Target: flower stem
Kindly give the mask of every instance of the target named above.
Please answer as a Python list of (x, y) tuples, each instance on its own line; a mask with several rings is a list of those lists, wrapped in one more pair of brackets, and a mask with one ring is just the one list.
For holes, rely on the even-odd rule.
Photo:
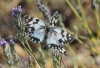
[(81, 22), (82, 19), (78, 13), (74, 8), (69, 1), (70, 0), (65, 0), (69, 6), (78, 18)]
[(89, 36), (93, 38), (94, 36), (88, 25), (84, 12), (82, 6), (80, 2), (80, 0), (77, 0), (78, 3), (80, 7), (82, 13), (82, 17), (84, 21), (84, 23), (83, 23), (89, 34)]
[(53, 68), (54, 68), (54, 67), (51, 60), (49, 54), (48, 56), (48, 52), (46, 52), (46, 54), (49, 60), (52, 67)]

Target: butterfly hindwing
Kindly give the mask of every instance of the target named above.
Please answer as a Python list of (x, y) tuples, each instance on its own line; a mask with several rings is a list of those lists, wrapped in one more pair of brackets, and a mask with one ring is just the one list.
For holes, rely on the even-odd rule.
[(64, 54), (62, 55), (68, 56), (68, 54), (64, 48), (56, 45), (54, 44), (48, 44), (49, 47), (52, 51), (57, 53), (57, 55), (60, 54)]
[(35, 43), (39, 43), (43, 41), (44, 40), (45, 32), (45, 28), (46, 26), (43, 21), (35, 17), (33, 17), (25, 15), (25, 17), (24, 15), (26, 25), (25, 28), (26, 35), (28, 32), (29, 38), (30, 40)]
[(64, 55), (67, 56), (68, 56), (68, 54), (64, 48), (63, 47), (59, 47), (59, 52)]

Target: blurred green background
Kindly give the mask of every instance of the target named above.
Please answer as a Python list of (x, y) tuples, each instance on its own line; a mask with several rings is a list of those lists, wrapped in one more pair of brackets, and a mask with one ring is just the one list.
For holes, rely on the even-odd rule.
[[(99, 37), (98, 39), (96, 38), (95, 42), (97, 45), (93, 47), (92, 46), (92, 50), (95, 54), (95, 58), (89, 47), (89, 43), (87, 39), (86, 34), (84, 31), (83, 25), (84, 21), (80, 20), (79, 19), (72, 10), (66, 1), (68, 0), (41, 0), (41, 3), (47, 6), (51, 11), (51, 15), (56, 11), (58, 11), (62, 18), (62, 21), (66, 28), (72, 32), (75, 33), (74, 25), (75, 26), (76, 26), (78, 30), (77, 35), (78, 36), (80, 35), (86, 37), (86, 39), (79, 39), (83, 42), (81, 44), (79, 41), (75, 40), (69, 45), (66, 47), (65, 45), (66, 50), (68, 53), (70, 57), (69, 58), (63, 57), (64, 62), (67, 67), (68, 68), (100, 68), (97, 63), (100, 63), (100, 54), (98, 53), (100, 49), (100, 41)], [(16, 27), (14, 27), (14, 19), (11, 14), (12, 8), (13, 7), (21, 5), (22, 7), (22, 16), (27, 14), (28, 15), (32, 16), (37, 17), (45, 21), (45, 18), (44, 18), (42, 13), (41, 13), (36, 5), (36, 0), (0, 0), (0, 12), (6, 19), (12, 27), (16, 33), (17, 31)], [(83, 10), (84, 11), (86, 20), (91, 31), (95, 38), (96, 37), (97, 37), (98, 33), (100, 34), (97, 27), (98, 27), (97, 20), (95, 13), (96, 12), (92, 9), (91, 8), (91, 0), (80, 0)], [(0, 18), (0, 36), (4, 38), (7, 38), (12, 35), (14, 36), (14, 34), (12, 32), (1, 17)], [(15, 48), (19, 56), (22, 58), (26, 56), (25, 51), (24, 52), (23, 47), (20, 46), (20, 43), (16, 43)], [(77, 12), (81, 10), (78, 9), (78, 7), (79, 6), (77, 0), (69, 0), (69, 1), (73, 7)], [(36, 56), (39, 60), (39, 62), (41, 62), (38, 54), (38, 49), (36, 48), (40, 45), (36, 44), (35, 46), (30, 42), (32, 48)], [(2, 48), (0, 46), (0, 63), (4, 65), (5, 66), (6, 64), (5, 59), (2, 52)], [(48, 62), (48, 57), (46, 62), (47, 68), (52, 68), (49, 61)], [(93, 40), (94, 38), (90, 38), (92, 43), (94, 43)], [(100, 17), (99, 19), (100, 14), (98, 12), (98, 17), (100, 22)], [(99, 6), (97, 8), (99, 11)], [(64, 68), (63, 66), (62, 64), (62, 68)], [(98, 1), (97, 4), (99, 4)], [(95, 60), (96, 58), (97, 62)]]

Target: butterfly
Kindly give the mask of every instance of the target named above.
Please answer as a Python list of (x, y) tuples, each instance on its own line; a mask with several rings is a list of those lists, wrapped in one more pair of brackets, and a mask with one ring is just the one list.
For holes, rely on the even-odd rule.
[(58, 11), (56, 11), (53, 15), (50, 20), (50, 23), (46, 23), (40, 19), (39, 19), (35, 17), (33, 17), (26, 15), (24, 17), (26, 25), (25, 28), (25, 34), (28, 35), (29, 39), (33, 42), (36, 43), (40, 43), (44, 41), (46, 42), (46, 44), (51, 50), (56, 51), (57, 51), (62, 54), (67, 55), (68, 55), (66, 51), (62, 46), (66, 44), (71, 42), (72, 40), (73, 42), (74, 36), (73, 35), (68, 32), (67, 32), (61, 28), (60, 28), (56, 26), (57, 24), (58, 15)]

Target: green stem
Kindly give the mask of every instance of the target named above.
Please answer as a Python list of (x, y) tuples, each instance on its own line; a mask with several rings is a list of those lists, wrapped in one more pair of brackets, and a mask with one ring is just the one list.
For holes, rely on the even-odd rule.
[(32, 52), (32, 50), (30, 46), (27, 41), (26, 39), (25, 41), (30, 51)]
[(46, 68), (46, 60), (44, 56), (44, 54), (41, 48), (40, 47), (38, 48), (40, 55), (40, 57), (43, 63), (43, 68)]
[(79, 20), (83, 20), (82, 19), (78, 13), (74, 8), (69, 1), (70, 0), (65, 0), (72, 10), (78, 18)]
[[(30, 51), (32, 54), (32, 56), (34, 59), (39, 68), (42, 68), (38, 62), (33, 52), (32, 51), (32, 50), (29, 45), (27, 41), (26, 42), (27, 46), (28, 46), (31, 51)], [(27, 51), (26, 48), (25, 50)], [(23, 42), (22, 41), (22, 43), (23, 43)]]
[(82, 17), (84, 21), (84, 23), (83, 23), (88, 32), (91, 37), (95, 37), (94, 36), (92, 33), (92, 32), (89, 27), (86, 19), (85, 14), (83, 10), (82, 6), (80, 2), (80, 0), (77, 0), (78, 3), (80, 7), (82, 13)]
[(49, 54), (48, 56), (48, 52), (46, 52), (46, 54), (49, 60), (52, 67), (53, 68), (54, 68), (54, 67), (51, 60)]
[(98, 13), (97, 13), (95, 9), (95, 14), (97, 22), (99, 28), (100, 30), (100, 25)]
[(95, 14), (98, 26), (98, 31), (97, 38), (99, 38), (100, 34), (100, 27), (99, 16), (98, 17), (99, 14), (99, 10), (98, 13), (95, 9)]

